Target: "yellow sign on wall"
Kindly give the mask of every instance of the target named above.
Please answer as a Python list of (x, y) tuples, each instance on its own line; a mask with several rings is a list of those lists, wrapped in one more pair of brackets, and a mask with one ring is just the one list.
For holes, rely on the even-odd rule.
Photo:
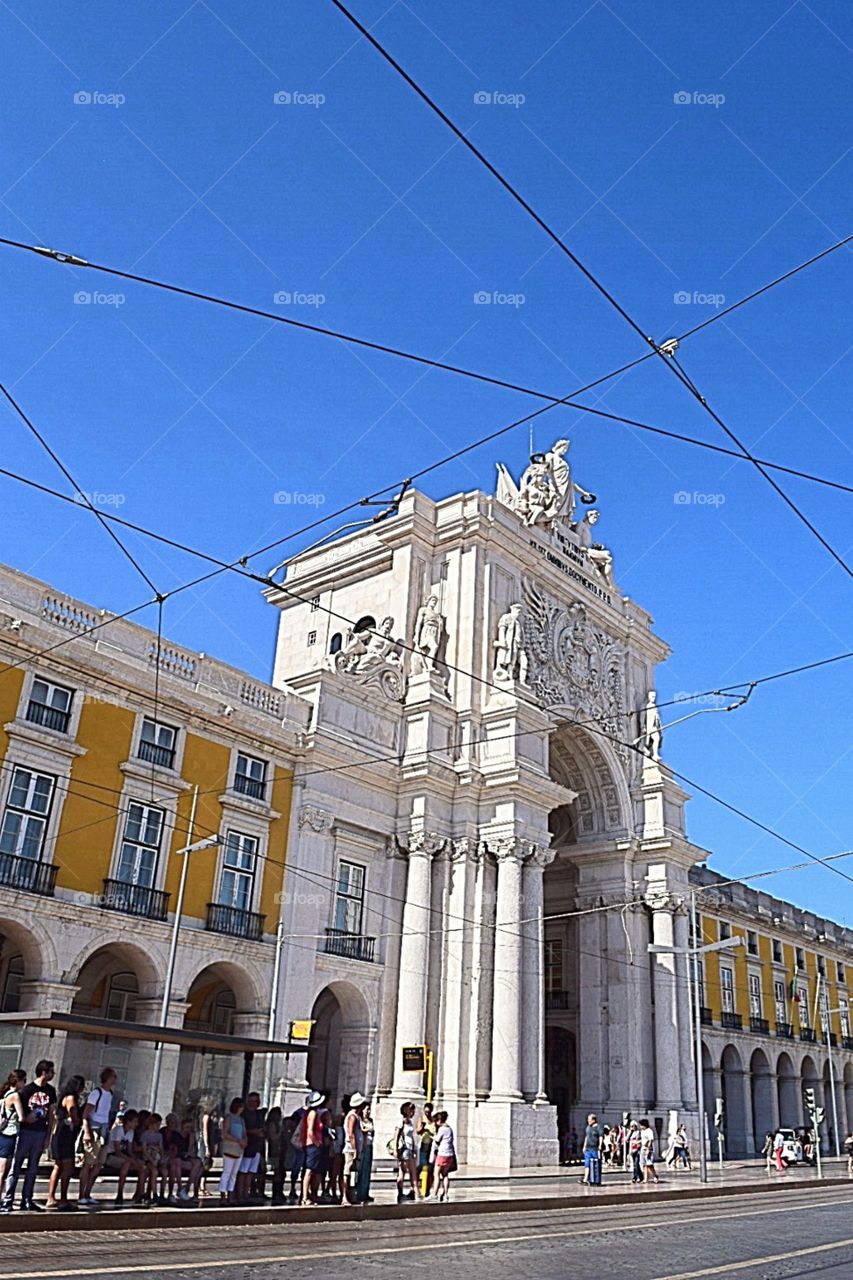
[(309, 1042), (314, 1021), (305, 1019), (307, 1020), (300, 1020), (292, 1021), (290, 1025), (290, 1039)]

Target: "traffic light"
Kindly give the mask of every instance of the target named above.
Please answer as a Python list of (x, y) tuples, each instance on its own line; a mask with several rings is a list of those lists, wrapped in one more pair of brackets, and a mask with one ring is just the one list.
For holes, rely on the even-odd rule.
[(725, 1112), (724, 1099), (717, 1097), (715, 1101), (714, 1124), (715, 1128), (718, 1133), (722, 1131), (724, 1126), (724, 1118)]
[(624, 1111), (622, 1114), (622, 1126), (627, 1128), (630, 1122), (631, 1118), (631, 1113), (628, 1111)]
[(814, 1124), (817, 1126), (824, 1122), (825, 1116), (825, 1108), (821, 1107), (815, 1107), (813, 1114)]
[(816, 1096), (815, 1089), (811, 1087), (806, 1087), (804, 1090), (804, 1094), (806, 1106), (810, 1114), (814, 1116), (816, 1108)]

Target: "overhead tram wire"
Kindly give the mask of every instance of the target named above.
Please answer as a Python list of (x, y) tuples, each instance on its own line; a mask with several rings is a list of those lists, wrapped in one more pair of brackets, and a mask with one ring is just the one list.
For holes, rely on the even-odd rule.
[[(634, 318), (595, 274), (572, 250), (562, 238), (513, 185), (393, 56), (367, 27), (362, 24), (340, 0), (330, 0), (333, 4), (456, 137), (466, 147), (610, 305), (685, 387), (776, 492), (846, 573), (853, 579), (853, 569), (798, 506), (763, 468), (736, 434), (711, 407), (672, 358), (675, 353), (666, 353), (662, 347), (646, 334)], [(677, 340), (669, 340), (664, 346), (671, 344)]]
[[(373, 340), (335, 330), (230, 299), (85, 259), (76, 255), (0, 236), (0, 245), (34, 253), (43, 258), (74, 267), (83, 268), (267, 320), (398, 358), (552, 402), (563, 403), (563, 398), (514, 382), (438, 360)], [(676, 337), (681, 342), (717, 322), (852, 242), (853, 236), (847, 236), (790, 269)], [(628, 371), (654, 357), (658, 353), (652, 349), (592, 384), (588, 389)]]
[(96, 517), (108, 535), (155, 595), (159, 595), (157, 587), (132, 554), (91, 501), (85, 491), (81, 489), (68, 469), (45, 438), (32, 422), (6, 387), (0, 382), (0, 391), (31, 433), (74, 489), (78, 496), (84, 500), (85, 505)]

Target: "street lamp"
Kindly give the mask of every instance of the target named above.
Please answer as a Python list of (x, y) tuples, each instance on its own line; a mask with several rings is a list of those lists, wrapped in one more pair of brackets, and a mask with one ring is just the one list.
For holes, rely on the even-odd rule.
[[(217, 833), (191, 843), (176, 851), (177, 856), (184, 856), (174, 917), (169, 956), (160, 1021), (162, 1027), (166, 1028), (171, 1000), (177, 947), (189, 864), (189, 855), (194, 852), (217, 846), (223, 843), (223, 837)], [(163, 1042), (159, 1041), (156, 1048), (152, 1082), (151, 1109), (156, 1111), (156, 1106), (162, 1063)], [(198, 794), (198, 785), (194, 791), (188, 831), (189, 836), (193, 833)]]
[[(848, 1006), (839, 1006), (838, 1008), (821, 1010), (825, 1021), (825, 1030), (827, 1041), (827, 1046), (834, 1134), (834, 1141), (836, 1156), (840, 1158), (841, 1152), (840, 1147), (836, 1098), (834, 1064), (832, 1050), (832, 1040), (831, 1015), (845, 1011)], [(816, 1141), (819, 1145), (819, 1135), (816, 1134)], [(848, 998), (848, 1003), (852, 998)]]
[[(694, 1051), (697, 1082), (697, 1105), (699, 1116), (700, 1181), (708, 1182), (707, 1159), (705, 1144), (705, 1113), (704, 1080), (702, 1065), (701, 1010), (699, 990), (699, 957), (708, 953), (733, 949), (744, 944), (743, 937), (732, 937), (702, 946), (682, 947), (650, 943), (647, 948), (649, 953), (680, 955), (693, 958), (694, 966), (693, 1000), (691, 1006), (694, 1041)], [(695, 891), (691, 889), (691, 921), (694, 943), (698, 936), (696, 901)]]

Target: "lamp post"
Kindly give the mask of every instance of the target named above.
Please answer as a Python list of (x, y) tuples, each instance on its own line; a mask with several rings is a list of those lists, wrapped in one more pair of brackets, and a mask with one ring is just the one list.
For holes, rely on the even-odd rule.
[[(827, 1046), (834, 1135), (836, 1158), (841, 1156), (838, 1124), (833, 1053), (832, 1052), (832, 1039), (831, 1016), (844, 1010), (847, 1006), (839, 1006), (838, 1008), (822, 1010), (825, 1021), (825, 1031), (827, 1039)], [(816, 1134), (817, 1145), (819, 1145), (819, 1138)]]
[[(211, 848), (223, 843), (222, 837), (218, 833), (193, 842), (175, 852), (184, 858), (181, 870), (178, 894), (174, 916), (170, 948), (160, 1020), (161, 1027), (166, 1027), (171, 1000), (178, 940), (186, 885), (190, 854), (199, 850)], [(159, 1086), (162, 1062), (163, 1042), (159, 1041), (156, 1047), (152, 1081), (151, 1102), (151, 1110), (156, 1110), (157, 1094)], [(189, 837), (193, 834), (198, 795), (198, 785), (194, 790), (188, 832)]]
[[(742, 937), (732, 937), (702, 946), (695, 945), (698, 937), (696, 898), (695, 891), (691, 889), (691, 918), (694, 946), (686, 948), (650, 943), (647, 949), (650, 954), (663, 954), (682, 955), (693, 958), (693, 999), (690, 1003), (697, 1087), (697, 1104), (699, 1119), (700, 1181), (708, 1182), (707, 1157), (705, 1143), (705, 1113), (704, 1080), (702, 1067), (701, 1006), (699, 990), (699, 957), (708, 953), (727, 950), (743, 945), (744, 941)], [(688, 983), (690, 980), (690, 970), (688, 964)]]

